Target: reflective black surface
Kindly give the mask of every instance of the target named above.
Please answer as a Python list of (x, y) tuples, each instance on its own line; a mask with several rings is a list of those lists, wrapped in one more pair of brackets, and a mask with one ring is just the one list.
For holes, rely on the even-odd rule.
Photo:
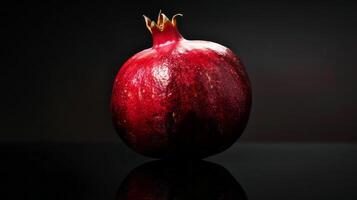
[(234, 199), (245, 200), (247, 199), (244, 191), (240, 185), (228, 171), (220, 165), (204, 161), (173, 161), (155, 160), (141, 165), (133, 170), (125, 179), (119, 188), (117, 195), (117, 200), (135, 200), (139, 199), (152, 200), (187, 199), (212, 199), (229, 200)]
[(140, 194), (136, 198), (146, 197), (146, 199), (279, 199), (357, 199), (357, 147), (353, 144), (237, 144), (225, 152), (206, 161), (182, 161), (178, 162), (166, 161), (154, 161), (140, 156), (132, 152), (121, 144), (37, 144), (2, 144), (0, 148), (1, 152), (1, 199), (134, 199), (129, 194)]

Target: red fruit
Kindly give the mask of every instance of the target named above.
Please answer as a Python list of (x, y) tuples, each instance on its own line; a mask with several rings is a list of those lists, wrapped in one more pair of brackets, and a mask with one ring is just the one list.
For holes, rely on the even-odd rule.
[(153, 36), (153, 47), (142, 51), (130, 58), (121, 68), (115, 79), (112, 94), (111, 107), (114, 124), (124, 142), (137, 152), (147, 156), (158, 158), (188, 157), (203, 158), (223, 151), (233, 144), (242, 133), (248, 120), (251, 104), (251, 91), (249, 79), (239, 58), (229, 49), (219, 44), (207, 41), (187, 40), (183, 38), (176, 28), (176, 14), (170, 21), (164, 14), (160, 13), (156, 24), (145, 16), (146, 24)]

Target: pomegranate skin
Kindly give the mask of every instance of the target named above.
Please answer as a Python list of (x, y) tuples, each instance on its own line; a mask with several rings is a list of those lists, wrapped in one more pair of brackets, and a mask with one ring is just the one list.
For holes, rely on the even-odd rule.
[(251, 104), (251, 89), (249, 79), (239, 58), (229, 49), (216, 43), (205, 41), (192, 41), (184, 39), (178, 32), (174, 23), (167, 22), (162, 30), (156, 29), (151, 29), (153, 37), (153, 47), (140, 52), (129, 59), (120, 69), (115, 79), (112, 92), (111, 107), (113, 123), (119, 135), (127, 145), (140, 154), (156, 158), (176, 158), (181, 157), (202, 158), (216, 154), (225, 150), (237, 140), (245, 128), (248, 120)]

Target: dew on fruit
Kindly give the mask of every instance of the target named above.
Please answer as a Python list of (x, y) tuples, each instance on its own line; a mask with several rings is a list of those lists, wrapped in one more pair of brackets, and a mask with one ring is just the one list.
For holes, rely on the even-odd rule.
[(208, 78), (209, 83), (211, 80), (211, 78), (208, 73), (205, 73), (207, 78)]
[(166, 87), (168, 85), (168, 81), (170, 77), (169, 76), (169, 69), (167, 67), (163, 66), (161, 67), (154, 67), (152, 70), (152, 74), (156, 81), (160, 83), (163, 87)]

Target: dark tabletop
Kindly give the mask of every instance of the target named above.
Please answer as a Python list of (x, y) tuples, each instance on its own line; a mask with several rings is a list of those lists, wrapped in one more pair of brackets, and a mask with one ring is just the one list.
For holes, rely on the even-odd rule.
[(222, 154), (208, 158), (204, 161), (157, 161), (143, 157), (134, 153), (122, 144), (79, 144), (75, 143), (55, 144), (25, 143), (27, 144), (1, 144), (1, 183), (1, 199), (151, 199), (290, 199), (357, 199), (357, 163), (356, 159), (357, 147), (353, 144), (237, 144)]

